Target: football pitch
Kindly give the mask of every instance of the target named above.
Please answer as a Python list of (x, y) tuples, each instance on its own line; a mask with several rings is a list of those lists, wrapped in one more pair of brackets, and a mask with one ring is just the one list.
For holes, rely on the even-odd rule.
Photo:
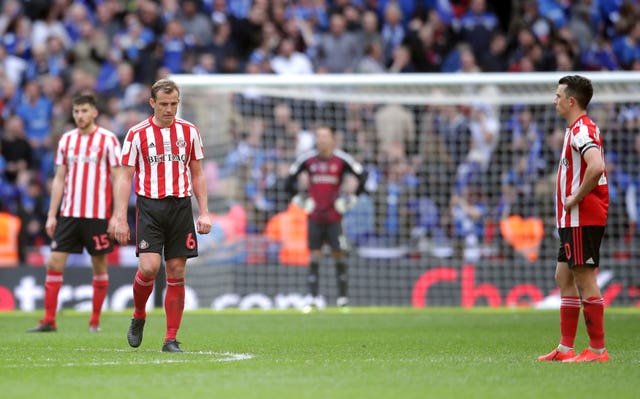
[[(312, 398), (637, 398), (640, 391), (640, 309), (607, 308), (605, 315), (605, 325), (611, 361), (607, 363), (578, 364), (540, 363), (535, 357), (551, 350), (559, 338), (558, 312), (514, 309), (464, 309), (438, 308), (422, 310), (403, 308), (355, 308), (347, 314), (331, 309), (307, 315), (294, 311), (193, 311), (185, 313), (178, 337), (186, 353), (164, 353), (160, 352), (164, 331), (164, 315), (160, 310), (149, 313), (141, 348), (131, 349), (125, 340), (131, 313), (106, 312), (103, 316), (101, 333), (88, 333), (88, 314), (65, 310), (58, 318), (58, 333), (26, 334), (26, 330), (36, 324), (42, 313), (0, 313), (0, 397), (8, 398)], [(576, 347), (579, 351), (589, 344), (581, 317)]]

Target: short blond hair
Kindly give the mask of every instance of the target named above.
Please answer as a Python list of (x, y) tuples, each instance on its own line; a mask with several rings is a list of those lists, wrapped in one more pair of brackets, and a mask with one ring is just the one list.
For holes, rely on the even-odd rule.
[(153, 84), (151, 88), (151, 97), (155, 100), (157, 99), (157, 95), (159, 92), (170, 93), (176, 91), (179, 96), (180, 92), (178, 85), (173, 81), (169, 79), (160, 79)]

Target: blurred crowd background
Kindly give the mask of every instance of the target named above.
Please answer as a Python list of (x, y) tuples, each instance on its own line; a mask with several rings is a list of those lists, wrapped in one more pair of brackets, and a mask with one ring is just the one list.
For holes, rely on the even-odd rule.
[[(271, 74), (497, 72), (592, 71), (640, 70), (640, 2), (625, 0), (207, 0), (3, 0), (0, 18), (0, 211), (21, 218), (19, 258), (24, 264), (28, 250), (49, 243), (44, 230), (57, 140), (64, 131), (72, 128), (71, 97), (81, 91), (97, 92), (100, 103), (99, 124), (117, 133), (121, 139), (129, 127), (150, 114), (148, 103), (150, 85), (159, 78), (175, 74)], [(366, 224), (347, 218), (352, 241), (390, 246), (428, 238), (440, 243), (458, 240), (470, 245), (495, 238), (500, 220), (512, 214), (552, 219), (551, 187), (565, 124), (555, 118), (553, 109), (518, 106), (496, 108), (447, 106), (415, 109), (391, 104), (349, 104), (332, 107), (341, 146), (352, 153), (370, 169), (371, 206), (361, 205), (361, 215), (371, 214)], [(259, 104), (261, 112), (244, 112), (256, 104), (237, 104), (242, 128), (233, 135), (228, 156), (218, 165), (222, 178), (243, 168), (239, 202), (249, 214), (247, 232), (262, 233), (268, 220), (287, 206), (279, 188), (288, 163), (302, 150), (313, 145), (311, 131), (313, 118), (301, 118), (300, 104), (273, 100)], [(610, 234), (628, 242), (636, 233), (640, 179), (640, 107), (633, 104), (614, 106), (598, 103), (592, 111), (606, 137), (612, 196), (612, 213), (619, 222)], [(485, 173), (496, 158), (501, 166), (499, 173)], [(389, 143), (390, 134), (402, 134), (401, 143)]]

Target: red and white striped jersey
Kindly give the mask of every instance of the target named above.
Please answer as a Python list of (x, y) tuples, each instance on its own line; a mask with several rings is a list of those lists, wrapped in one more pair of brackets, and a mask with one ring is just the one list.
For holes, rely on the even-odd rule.
[(81, 134), (77, 128), (64, 133), (59, 142), (55, 161), (56, 165), (64, 165), (68, 168), (65, 178), (63, 195), (60, 210), (60, 215), (65, 217), (106, 219), (110, 217), (112, 208), (112, 182), (110, 168), (120, 166), (120, 145), (115, 134), (107, 129), (98, 127), (89, 134)]
[(566, 130), (557, 177), (556, 188), (556, 215), (558, 228), (584, 226), (606, 226), (609, 201), (607, 175), (605, 171), (592, 191), (586, 195), (578, 205), (571, 208), (569, 212), (565, 211), (564, 204), (566, 198), (577, 191), (584, 178), (585, 171), (587, 166), (582, 155), (590, 148), (598, 148), (604, 160), (604, 153), (603, 144), (599, 129), (596, 125), (588, 116), (584, 115), (577, 120), (573, 125)]
[(124, 141), (121, 160), (123, 165), (134, 166), (136, 174), (134, 188), (137, 195), (155, 199), (161, 199), (169, 196), (180, 197), (191, 196), (192, 187), (189, 166), (191, 160), (199, 160), (204, 158), (204, 149), (199, 131), (193, 124), (177, 117), (171, 127), (161, 128), (152, 122), (152, 116), (129, 129)]

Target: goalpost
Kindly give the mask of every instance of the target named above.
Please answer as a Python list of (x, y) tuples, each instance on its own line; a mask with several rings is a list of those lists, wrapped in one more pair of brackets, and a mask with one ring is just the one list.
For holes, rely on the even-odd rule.
[[(557, 116), (552, 103), (558, 81), (566, 73), (487, 73), (479, 74), (312, 75), (306, 76), (247, 75), (172, 75), (181, 90), (180, 116), (198, 125), (206, 147), (205, 171), (216, 221), (211, 237), (201, 237), (201, 263), (211, 269), (198, 271), (202, 284), (215, 285), (213, 302), (226, 306), (295, 307), (306, 292), (304, 258), (300, 245), (304, 243), (294, 227), (275, 236), (266, 230), (270, 220), (287, 208), (288, 200), (281, 184), (295, 155), (313, 146), (313, 128), (321, 123), (334, 127), (340, 147), (354, 156), (369, 171), (368, 192), (345, 217), (344, 230), (351, 247), (349, 258), (350, 297), (353, 305), (492, 305), (553, 306), (554, 271), (558, 246), (555, 230), (553, 195), (555, 175), (566, 123)], [(601, 282), (604, 288), (613, 287), (609, 304), (628, 305), (638, 301), (632, 288), (640, 281), (633, 265), (638, 203), (637, 185), (640, 180), (640, 72), (584, 72), (594, 82), (594, 96), (588, 111), (603, 133), (612, 190), (610, 216), (602, 252)], [(320, 289), (329, 304), (335, 300), (334, 267), (322, 267)], [(283, 247), (298, 247), (298, 254), (283, 256)]]

